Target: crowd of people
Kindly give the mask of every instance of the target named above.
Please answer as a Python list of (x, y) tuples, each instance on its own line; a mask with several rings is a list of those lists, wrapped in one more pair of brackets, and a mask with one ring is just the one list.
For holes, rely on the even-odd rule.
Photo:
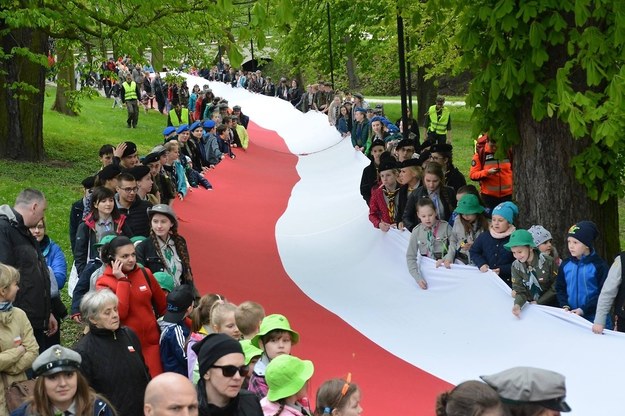
[[(203, 98), (198, 85), (188, 97), (195, 105), (173, 100), (166, 129), (150, 153), (140, 158), (133, 142), (100, 147), (101, 170), (83, 181), (84, 196), (72, 204), (70, 212), (70, 239), (74, 261), (68, 277), (65, 254), (45, 232), (46, 197), (39, 190), (25, 189), (17, 197), (14, 206), (0, 206), (0, 369), (3, 386), (37, 376), (34, 394), (13, 415), (88, 414), (157, 415), (170, 405), (200, 415), (326, 415), (354, 416), (362, 413), (360, 390), (350, 377), (325, 381), (318, 390), (314, 402), (308, 398), (308, 383), (314, 372), (314, 364), (291, 354), (301, 338), (283, 314), (266, 314), (261, 304), (249, 301), (234, 306), (223, 294), (200, 294), (196, 286), (186, 239), (180, 234), (172, 200), (183, 200), (189, 187), (213, 188), (204, 176), (225, 158), (236, 159), (236, 152), (247, 149), (247, 116), (205, 87)], [(406, 256), (409, 272), (422, 289), (427, 289), (427, 280), (420, 270), (418, 256), (436, 258), (437, 266), (452, 267), (457, 261), (497, 273), (513, 290), (513, 312), (517, 317), (528, 302), (558, 306), (592, 321), (599, 334), (622, 314), (621, 263), (618, 258), (611, 269), (592, 249), (599, 232), (591, 222), (581, 221), (567, 230), (570, 257), (561, 262), (548, 230), (537, 224), (528, 230), (514, 229), (519, 210), (511, 200), (510, 161), (495, 159), (495, 144), (486, 136), (478, 140), (469, 177), (480, 182), (480, 192), (452, 165), (451, 118), (441, 96), (430, 109), (421, 144), (416, 120), (410, 118), (408, 139), (401, 136), (402, 122), (390, 123), (381, 108), (370, 111), (362, 94), (338, 95), (323, 85), (327, 100), (320, 101), (319, 87), (291, 102), (312, 111), (327, 111), (341, 135), (350, 136), (355, 149), (372, 159), (362, 175), (361, 192), (370, 209), (370, 221), (383, 232), (395, 228), (412, 232)], [(514, 389), (517, 372), (483, 377), (484, 382), (465, 383), (439, 397), (437, 414), (469, 414), (450, 410), (464, 399), (473, 410), (483, 397), (493, 415), (549, 414), (507, 410), (512, 402), (520, 409), (567, 411), (563, 379), (559, 374), (520, 369), (531, 387), (518, 394)], [(85, 335), (70, 349), (59, 346), (61, 321), (68, 316), (85, 326)], [(263, 86), (259, 73), (238, 75), (230, 69), (240, 87)], [(59, 292), (66, 284), (73, 299), (69, 311), (60, 299)], [(277, 86), (275, 96), (287, 100), (290, 94)], [(0, 416), (10, 412), (5, 403), (0, 401)], [(462, 394), (465, 388), (484, 391), (479, 394)]]

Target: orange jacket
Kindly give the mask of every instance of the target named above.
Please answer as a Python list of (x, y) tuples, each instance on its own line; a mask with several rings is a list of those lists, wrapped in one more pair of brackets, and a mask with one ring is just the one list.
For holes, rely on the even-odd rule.
[[(489, 151), (489, 147), (487, 144), (483, 163), (479, 154), (475, 153), (471, 162), (470, 175), (471, 180), (479, 181), (481, 193), (487, 195), (495, 197), (501, 197), (511, 195), (513, 191), (513, 178), (511, 156), (509, 152), (508, 158), (499, 160), (495, 158), (493, 153)], [(488, 171), (493, 168), (497, 168), (500, 170), (494, 174), (489, 174)]]

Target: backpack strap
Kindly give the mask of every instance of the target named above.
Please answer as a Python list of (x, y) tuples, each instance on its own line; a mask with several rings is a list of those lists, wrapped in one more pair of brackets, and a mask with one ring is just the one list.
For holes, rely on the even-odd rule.
[(150, 279), (144, 267), (142, 266), (138, 266), (141, 270), (147, 283), (152, 295), (151, 296), (151, 302), (154, 313), (157, 320), (158, 320), (159, 316), (160, 316), (158, 310), (157, 306), (155, 303), (154, 296), (154, 292), (153, 292)]

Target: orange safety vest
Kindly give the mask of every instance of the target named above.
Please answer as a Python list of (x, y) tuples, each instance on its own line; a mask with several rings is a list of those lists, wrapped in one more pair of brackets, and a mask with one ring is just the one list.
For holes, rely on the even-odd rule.
[[(495, 197), (504, 197), (512, 194), (513, 190), (513, 180), (512, 163), (510, 158), (500, 159), (495, 159), (493, 153), (487, 153), (483, 164), (480, 158), (480, 154), (474, 153), (470, 170), (470, 180), (479, 181), (481, 193), (487, 195)], [(495, 168), (501, 169), (496, 174), (488, 174), (488, 170)]]

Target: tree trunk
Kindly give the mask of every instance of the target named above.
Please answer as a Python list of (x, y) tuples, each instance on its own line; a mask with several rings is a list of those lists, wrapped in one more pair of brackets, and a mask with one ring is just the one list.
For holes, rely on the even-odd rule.
[(343, 41), (346, 46), (346, 70), (348, 81), (348, 85), (349, 91), (356, 91), (359, 87), (359, 82), (356, 71), (356, 65), (353, 52), (349, 46), (350, 40), (351, 40), (349, 36), (344, 36)]
[(57, 46), (58, 55), (57, 60), (58, 75), (57, 80), (57, 88), (55, 97), (55, 101), (52, 107), (52, 110), (66, 115), (75, 116), (78, 114), (69, 106), (68, 94), (72, 93), (75, 89), (74, 70), (74, 59), (70, 43), (66, 41), (58, 41)]
[(573, 224), (582, 220), (590, 220), (596, 223), (600, 233), (596, 243), (597, 253), (609, 263), (619, 251), (619, 227), (617, 198), (613, 197), (603, 204), (590, 200), (581, 185), (576, 181), (574, 172), (570, 165), (571, 159), (587, 146), (584, 140), (575, 140), (571, 135), (567, 125), (556, 118), (547, 118), (540, 122), (535, 121), (531, 115), (532, 102), (530, 97), (522, 106), (517, 117), (518, 126), (521, 137), (520, 144), (513, 148), (514, 198), (519, 207), (520, 214), (518, 227), (527, 228), (535, 224), (542, 225), (552, 233), (554, 244), (563, 257), (567, 257), (566, 233)]
[[(44, 156), (43, 135), (43, 110), (45, 86), (45, 78), (47, 67), (18, 55), (0, 61), (0, 157), (15, 159), (35, 161), (42, 160)], [(4, 21), (0, 19), (0, 33), (6, 33), (0, 40), (4, 54), (10, 54), (14, 47), (27, 47), (31, 52), (47, 56), (48, 48), (48, 36), (41, 31), (29, 28), (19, 29), (9, 29)], [(23, 83), (36, 89), (35, 93), (20, 87), (18, 83)]]
[(416, 87), (417, 109), (417, 113), (413, 116), (417, 121), (419, 126), (424, 126), (426, 121), (426, 114), (429, 107), (433, 104), (435, 100), (436, 89), (432, 79), (427, 80), (425, 79), (426, 73), (426, 67), (418, 66), (416, 73)]

